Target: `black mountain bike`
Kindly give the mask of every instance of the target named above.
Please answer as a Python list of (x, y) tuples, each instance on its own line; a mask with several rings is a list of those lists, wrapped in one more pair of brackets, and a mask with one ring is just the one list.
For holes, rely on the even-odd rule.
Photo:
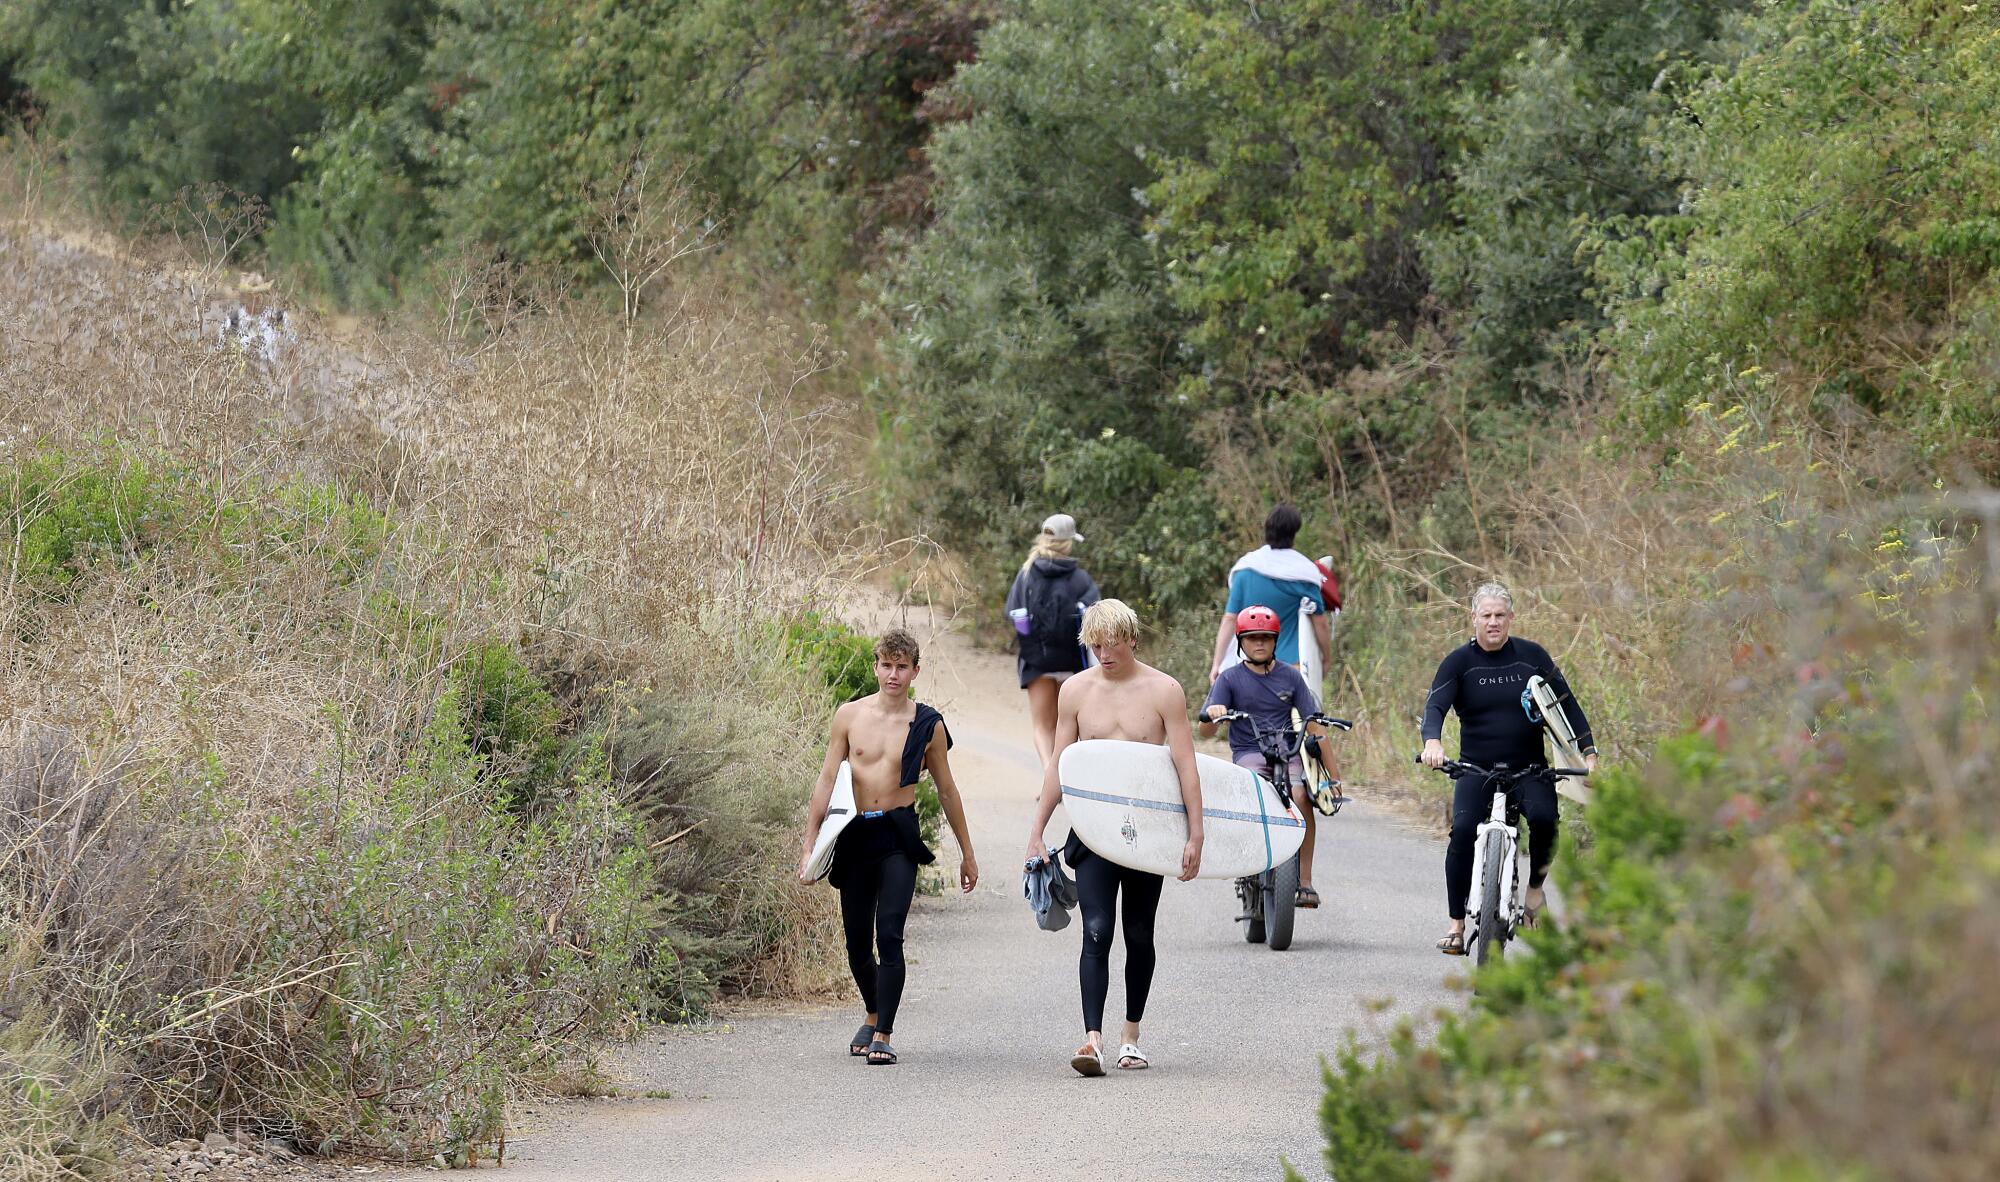
[[(1247, 922), (1245, 942), (1266, 944), (1274, 952), (1288, 949), (1292, 940), (1300, 872), (1298, 855), (1261, 873), (1234, 880), (1243, 910), (1236, 921)], [(1248, 713), (1227, 710), (1220, 718), (1201, 720), (1220, 724), (1241, 720), (1250, 724), (1269, 769), (1268, 779), (1283, 807), (1292, 807), (1291, 760), (1297, 757), (1307, 736), (1302, 726), (1265, 730)], [(1344, 731), (1351, 730), (1352, 722), (1317, 713), (1305, 718), (1304, 724), (1318, 723)], [(1335, 796), (1334, 812), (1343, 798)]]

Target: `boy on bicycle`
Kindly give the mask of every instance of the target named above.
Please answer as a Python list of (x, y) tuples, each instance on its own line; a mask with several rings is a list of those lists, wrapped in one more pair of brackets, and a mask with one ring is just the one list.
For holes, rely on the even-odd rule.
[[(1251, 605), (1235, 615), (1236, 639), (1243, 661), (1224, 669), (1217, 677), (1202, 711), (1201, 733), (1204, 738), (1214, 736), (1218, 719), (1231, 710), (1248, 714), (1256, 725), (1244, 720), (1231, 721), (1229, 739), (1233, 763), (1268, 776), (1272, 770), (1257, 743), (1256, 731), (1292, 730), (1294, 711), (1303, 719), (1319, 712), (1317, 698), (1296, 666), (1275, 660), (1281, 622), (1273, 608)], [(1312, 883), (1315, 837), (1315, 810), (1333, 812), (1337, 780), (1309, 791), (1302, 759), (1295, 754), (1288, 763), (1293, 799), (1305, 817), (1305, 838), (1300, 850), (1299, 885), (1295, 904), (1301, 908), (1318, 908), (1321, 898)], [(1321, 743), (1318, 750), (1331, 776), (1334, 772), (1330, 743)], [(1322, 724), (1307, 724), (1316, 736), (1325, 733)]]

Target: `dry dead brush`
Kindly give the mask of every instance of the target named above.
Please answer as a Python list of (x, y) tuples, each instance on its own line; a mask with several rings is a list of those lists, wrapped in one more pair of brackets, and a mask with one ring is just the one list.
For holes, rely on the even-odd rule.
[[(481, 772), (436, 729), (461, 656), (497, 642), (519, 650), (564, 695), (570, 727), (628, 708), (666, 710), (693, 728), (673, 741), (758, 751), (755, 773), (728, 758), (696, 782), (668, 784), (678, 809), (706, 814), (682, 872), (731, 867), (720, 888), (745, 923), (762, 930), (739, 947), (747, 957), (793, 929), (829, 936), (824, 900), (787, 884), (771, 836), (790, 828), (790, 807), (769, 782), (810, 775), (787, 740), (822, 709), (745, 619), (835, 594), (860, 540), (849, 515), (841, 418), (815, 402), (814, 377), (836, 359), (818, 335), (759, 321), (700, 285), (685, 288), (670, 313), (621, 324), (577, 294), (521, 289), (492, 269), (468, 269), (438, 331), (340, 328), (298, 312), (275, 349), (223, 332), (222, 300), (185, 267), (105, 256), (23, 226), (0, 238), (0, 465), (57, 456), (61, 472), (107, 467), (131, 472), (157, 490), (157, 513), (119, 526), (124, 551), (79, 557), (63, 586), (24, 577), (17, 564), (0, 588), (0, 699), (13, 726), (4, 918), (11, 946), (39, 953), (8, 964), (0, 994), (11, 1019), (32, 1002), (141, 1070), (103, 1111), (125, 1107), (164, 1130), (206, 1120), (276, 1120), (298, 1135), (353, 1134), (359, 1105), (378, 1108), (365, 1142), (385, 1154), (458, 1146), (462, 1152), (493, 1134), (498, 1098), (491, 1073), (454, 1073), (453, 1046), (420, 1022), (380, 1007), (505, 983), (529, 1008), (494, 1007), (487, 1038), (558, 1054), (604, 1024), (619, 981), (591, 978), (591, 956), (644, 963), (632, 846), (588, 787), (568, 795), (562, 814), (533, 832), (493, 815), (477, 788)], [(431, 890), (517, 891), (540, 933), (482, 935), (426, 903), (425, 924), (463, 954), (435, 973), (370, 921), (371, 908), (413, 906), (386, 879), (370, 900), (284, 899), (278, 874), (318, 886), (366, 877), (353, 868), (385, 860)], [(532, 938), (558, 992), (573, 973), (575, 1000), (540, 999), (480, 948)], [(372, 1068), (315, 1051), (309, 1031), (389, 1029)], [(549, 872), (525, 886), (481, 877), (500, 843), (537, 850)], [(796, 960), (740, 975), (763, 988), (810, 988)], [(299, 873), (314, 848), (354, 861), (344, 879)], [(424, 841), (447, 842), (472, 859), (435, 878)], [(242, 921), (249, 911), (288, 915), (313, 941)], [(440, 1043), (437, 1059), (414, 1065), (409, 1048)]]

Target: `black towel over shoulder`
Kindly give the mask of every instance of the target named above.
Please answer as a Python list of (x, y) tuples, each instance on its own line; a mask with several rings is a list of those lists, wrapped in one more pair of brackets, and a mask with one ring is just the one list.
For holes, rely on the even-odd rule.
[[(901, 786), (911, 786), (920, 779), (928, 745), (936, 728), (945, 724), (941, 713), (928, 705), (917, 703), (915, 716), (911, 724), (901, 758)], [(947, 750), (954, 744), (947, 726), (945, 730)]]

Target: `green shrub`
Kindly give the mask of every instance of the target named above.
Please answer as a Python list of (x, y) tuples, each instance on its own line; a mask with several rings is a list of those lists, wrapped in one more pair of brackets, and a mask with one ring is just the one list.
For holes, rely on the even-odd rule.
[(1619, 296), (1607, 344), (1634, 420), (1655, 432), (1681, 422), (1686, 408), (1729, 386), (1732, 375), (1760, 369), (1782, 375), (1794, 395), (1830, 422), (1860, 410), (1908, 424), (1940, 459), (1969, 452), (1990, 465), (1991, 450), (1970, 441), (1992, 436), (1991, 385), (1939, 379), (1938, 348), (1991, 315), (1990, 277), (2000, 265), (2000, 234), (1992, 215), (2000, 171), (1981, 147), (2000, 111), (2000, 17), (1989, 6), (1936, 2), (1897, 4), (1805, 0), (1763, 7), (1727, 44), (1728, 54), (1687, 97), (1683, 117), (1662, 123), (1659, 144), (1673, 170), (1691, 179), (1687, 201), (1674, 214), (1613, 226), (1602, 269)]
[(834, 617), (818, 611), (803, 611), (781, 624), (782, 643), (788, 658), (824, 684), (834, 704), (844, 703), (875, 692), (879, 689), (874, 672), (874, 640)]
[[(1966, 545), (1971, 533), (1944, 505), (1922, 514), (1927, 545), (1913, 548), (1894, 505), (1858, 519), (1768, 606), (1800, 647), (1740, 646), (1721, 711), (1733, 728), (1729, 747), (1689, 734), (1662, 741), (1643, 772), (1608, 770), (1597, 787), (1584, 841), (1567, 844), (1555, 869), (1568, 909), (1563, 924), (1527, 934), (1532, 954), (1481, 969), (1472, 1010), (1447, 1019), (1431, 1046), (1402, 1035), (1372, 1064), (1350, 1055), (1330, 1072), (1322, 1120), (1329, 1168), (1342, 1180), (1463, 1174), (1468, 1176), (1811, 1177), (1968, 1177), (1996, 1148), (1982, 1110), (1992, 1040), (1967, 1035), (1994, 1027), (1993, 998), (1954, 984), (1991, 968), (1995, 799), (1976, 772), (1992, 755), (1999, 658), (1984, 604), (1993, 577)], [(1865, 1116), (1887, 1087), (1922, 1117), (1920, 1129), (1882, 1129)]]
[[(944, 102), (967, 118), (940, 128), (931, 147), (933, 222), (898, 254), (883, 281), (882, 305), (897, 312), (893, 346), (899, 381), (881, 386), (877, 406), (891, 496), (915, 527), (975, 559), (982, 576), (1004, 579), (1031, 541), (1034, 523), (1053, 510), (1078, 513), (1089, 536), (1095, 515), (1121, 513), (1182, 488), (1172, 475), (1199, 462), (1190, 408), (1171, 400), (1179, 376), (1200, 362), (1175, 350), (1182, 324), (1143, 224), (1146, 188), (1157, 179), (1159, 157), (1192, 148), (1205, 106), (1199, 91), (1177, 93), (1159, 5), (1131, 0), (1084, 6), (1035, 0), (995, 23), (980, 39), (980, 60), (957, 73)], [(1134, 461), (1148, 483), (1121, 487), (1117, 498), (1074, 503), (1052, 499), (1074, 493), (1047, 473), (1109, 430), (1152, 459)]]
[(513, 811), (527, 813), (559, 786), (564, 747), (562, 712), (548, 688), (512, 645), (492, 640), (476, 647), (455, 664), (456, 702), (472, 750), (481, 760), (481, 775), (490, 782), (494, 795)]
[[(645, 862), (600, 758), (584, 764), (558, 801), (546, 799), (534, 820), (518, 820), (478, 788), (484, 762), (461, 729), (459, 704), (448, 693), (400, 773), (377, 792), (308, 802), (304, 821), (274, 821), (268, 875), (255, 884), (255, 910), (240, 921), (253, 956), (237, 970), (242, 980), (298, 981), (255, 1008), (297, 1036), (280, 1040), (254, 1029), (232, 1030), (236, 1053), (257, 1052), (270, 1076), (232, 1079), (227, 1093), (193, 1097), (189, 1117), (253, 1098), (262, 1104), (234, 1117), (295, 1120), (306, 1144), (418, 1158), (438, 1153), (463, 1160), (499, 1135), (508, 1080), (558, 1065), (638, 1009), (647, 939)], [(153, 1019), (171, 1029), (186, 1022), (207, 995), (171, 999)], [(295, 1076), (309, 1083), (304, 1094), (287, 1094), (282, 1081)], [(308, 989), (302, 970), (328, 970)], [(221, 1050), (197, 1044), (188, 1049), (202, 1058)]]
[(5, 476), (6, 539), (14, 556), (12, 575), (33, 592), (58, 594), (97, 562), (128, 560), (174, 525), (176, 505), (172, 478), (135, 452), (112, 449), (96, 455), (74, 455), (57, 451), (35, 452), (16, 459)]

